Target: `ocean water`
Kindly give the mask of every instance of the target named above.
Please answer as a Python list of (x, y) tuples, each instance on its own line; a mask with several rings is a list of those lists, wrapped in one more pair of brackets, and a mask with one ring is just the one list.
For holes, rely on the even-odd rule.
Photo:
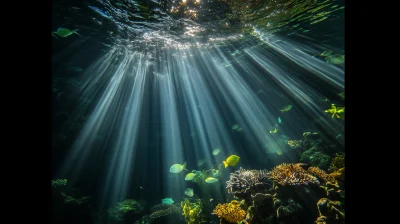
[(98, 0), (86, 1), (52, 0), (52, 165), (53, 223), (237, 223), (344, 223), (344, 155), (345, 86), (344, 81), (344, 1), (322, 0), (208, 0), (124, 0), (114, 1)]

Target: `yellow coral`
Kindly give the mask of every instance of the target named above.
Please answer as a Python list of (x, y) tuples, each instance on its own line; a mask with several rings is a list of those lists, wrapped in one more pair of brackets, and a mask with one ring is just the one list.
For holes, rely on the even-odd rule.
[[(344, 223), (345, 216), (343, 208), (341, 202), (337, 201), (332, 201), (326, 198), (321, 198), (317, 203), (317, 205), (320, 217), (326, 217), (325, 220), (328, 219), (336, 221), (342, 221), (338, 223)], [(321, 222), (320, 218), (316, 220), (321, 223)]]
[(341, 168), (345, 167), (345, 157), (343, 153), (336, 153), (336, 155), (332, 160), (332, 161), (328, 170), (329, 172), (333, 172), (337, 171)]
[(332, 173), (330, 173), (331, 176), (338, 180), (343, 181), (344, 181), (345, 169), (344, 167), (343, 167)]
[(201, 214), (202, 210), (202, 204), (200, 199), (197, 199), (196, 202), (191, 203), (188, 199), (187, 197), (185, 200), (180, 203), (182, 208), (182, 214), (188, 224), (198, 224), (202, 222), (203, 221), (202, 218)]
[(308, 170), (308, 172), (314, 176), (315, 176), (326, 183), (329, 182), (334, 185), (338, 185), (337, 181), (332, 175), (325, 173), (326, 172), (317, 167), (309, 167)]
[(305, 170), (302, 167), (303, 164), (287, 164), (283, 163), (283, 164), (276, 166), (272, 171), (268, 172), (268, 176), (275, 181), (280, 184), (285, 186), (286, 185), (302, 185), (315, 184), (319, 184), (319, 182), (316, 177), (315, 177), (311, 175)]
[(223, 219), (231, 223), (236, 223), (241, 221), (245, 218), (246, 214), (245, 210), (243, 210), (240, 206), (240, 202), (233, 200), (232, 202), (223, 204), (218, 204), (214, 210), (212, 214), (214, 214), (218, 216), (218, 218)]
[(295, 148), (299, 147), (302, 141), (303, 140), (289, 140), (287, 143), (291, 148)]

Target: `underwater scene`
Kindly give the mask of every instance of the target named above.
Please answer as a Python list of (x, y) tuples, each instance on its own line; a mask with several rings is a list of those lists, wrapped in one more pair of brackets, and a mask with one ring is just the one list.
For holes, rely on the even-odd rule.
[(345, 101), (344, 78), (345, 61), (344, 42), (344, 0), (52, 0), (52, 28), (51, 32), (52, 48), (52, 139), (51, 160), (52, 224), (198, 224), (202, 223), (281, 224), (332, 224), (345, 222)]

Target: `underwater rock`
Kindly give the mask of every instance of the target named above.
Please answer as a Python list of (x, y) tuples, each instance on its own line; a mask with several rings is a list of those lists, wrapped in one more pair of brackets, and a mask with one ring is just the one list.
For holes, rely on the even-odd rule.
[(301, 211), (302, 207), (301, 205), (295, 202), (293, 201), (295, 200), (289, 200), (287, 206), (280, 206), (277, 210), (277, 218), (279, 222), (279, 223), (283, 224), (284, 223), (299, 223), (299, 221), (297, 218), (299, 212)]
[(254, 195), (251, 195), (253, 203), (253, 206), (260, 206), (264, 204), (274, 204), (274, 199), (276, 196), (277, 195), (266, 194), (258, 193)]

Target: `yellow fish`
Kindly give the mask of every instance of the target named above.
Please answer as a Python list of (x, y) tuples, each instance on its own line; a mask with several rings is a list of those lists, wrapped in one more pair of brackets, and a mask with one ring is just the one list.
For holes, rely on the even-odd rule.
[(230, 156), (224, 161), (223, 162), (223, 163), (226, 169), (227, 166), (228, 168), (228, 164), (230, 166), (234, 166), (239, 162), (240, 158), (240, 157), (236, 155), (232, 155)]
[(187, 172), (186, 165), (186, 161), (183, 165), (179, 164), (175, 164), (170, 167), (170, 172), (173, 173), (179, 173), (183, 171), (181, 170), (186, 170)]
[(286, 106), (281, 110), (279, 111), (283, 112), (281, 113), (289, 111), (292, 107), (292, 105), (288, 105)]
[(190, 181), (194, 179), (196, 175), (197, 174), (192, 173), (188, 173), (185, 177), (186, 182), (187, 181)]
[(205, 179), (205, 182), (208, 183), (213, 183), (218, 181), (219, 180), (213, 177), (209, 177)]
[(335, 104), (331, 104), (331, 109), (330, 109), (325, 110), (325, 112), (330, 113), (332, 113), (332, 117), (333, 119), (335, 115), (337, 118), (344, 119), (343, 116), (342, 116), (338, 114), (343, 114), (345, 110), (345, 107), (336, 107)]
[(277, 133), (278, 130), (277, 127), (273, 127), (275, 128), (272, 130), (270, 130), (270, 133)]

